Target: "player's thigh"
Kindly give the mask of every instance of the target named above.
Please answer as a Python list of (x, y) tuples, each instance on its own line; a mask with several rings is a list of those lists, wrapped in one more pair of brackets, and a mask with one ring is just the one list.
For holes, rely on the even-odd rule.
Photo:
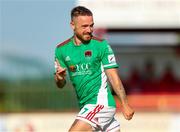
[(69, 132), (72, 131), (90, 131), (88, 132), (93, 131), (92, 128), (93, 127), (89, 124), (81, 120), (76, 119), (69, 130)]

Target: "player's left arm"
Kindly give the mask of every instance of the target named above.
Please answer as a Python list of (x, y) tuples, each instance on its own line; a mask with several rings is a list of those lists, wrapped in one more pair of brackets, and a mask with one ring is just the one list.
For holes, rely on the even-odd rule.
[(125, 90), (118, 74), (118, 72), (116, 68), (112, 68), (110, 69), (106, 69), (105, 71), (108, 78), (112, 86), (112, 87), (119, 99), (123, 109), (122, 110), (123, 114), (125, 118), (125, 119), (129, 120), (133, 117), (134, 113), (134, 110), (129, 106), (125, 91)]

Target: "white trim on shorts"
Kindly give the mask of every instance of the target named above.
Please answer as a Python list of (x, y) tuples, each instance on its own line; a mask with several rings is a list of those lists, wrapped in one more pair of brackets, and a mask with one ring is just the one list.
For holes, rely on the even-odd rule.
[(120, 125), (118, 125), (108, 130), (107, 131), (107, 132), (111, 132), (112, 131), (113, 132), (119, 130), (120, 130)]

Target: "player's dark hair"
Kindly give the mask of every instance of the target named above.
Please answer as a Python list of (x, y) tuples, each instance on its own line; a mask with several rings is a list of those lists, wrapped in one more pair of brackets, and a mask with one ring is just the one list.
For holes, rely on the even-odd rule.
[(78, 7), (74, 7), (71, 11), (71, 20), (73, 20), (73, 17), (84, 16), (93, 16), (93, 14), (90, 10), (83, 6), (76, 6)]

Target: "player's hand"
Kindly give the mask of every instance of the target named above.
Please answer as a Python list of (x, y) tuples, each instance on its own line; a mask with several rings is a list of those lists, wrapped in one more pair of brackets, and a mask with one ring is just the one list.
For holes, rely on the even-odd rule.
[(57, 80), (64, 80), (66, 75), (66, 69), (61, 67), (61, 66), (58, 60), (56, 58), (55, 62), (56, 70), (56, 75), (55, 73)]
[(127, 104), (128, 105), (124, 105), (122, 111), (123, 114), (126, 120), (131, 120), (134, 114), (134, 110)]

